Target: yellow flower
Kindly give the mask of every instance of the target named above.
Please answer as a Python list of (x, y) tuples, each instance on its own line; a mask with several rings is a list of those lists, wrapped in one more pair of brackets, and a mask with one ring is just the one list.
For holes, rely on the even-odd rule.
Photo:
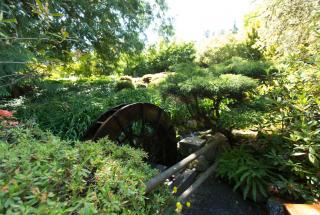
[(172, 193), (174, 194), (177, 193), (177, 187), (175, 186), (174, 185)]
[(179, 202), (176, 203), (176, 209), (174, 210), (178, 213), (180, 213), (182, 211), (183, 205)]
[(191, 203), (188, 201), (187, 200), (186, 205), (188, 208), (191, 207)]

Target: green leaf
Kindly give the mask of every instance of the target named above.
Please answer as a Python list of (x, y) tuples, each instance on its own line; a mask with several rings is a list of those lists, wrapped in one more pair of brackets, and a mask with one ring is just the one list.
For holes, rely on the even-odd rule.
[(45, 12), (44, 6), (43, 5), (41, 1), (40, 0), (36, 0), (36, 3), (41, 11), (44, 12)]
[(54, 17), (62, 17), (64, 15), (60, 13), (52, 13), (50, 14)]
[(257, 194), (256, 181), (253, 181), (252, 186), (252, 188), (253, 200), (256, 201)]
[(17, 19), (13, 18), (14, 19), (4, 19), (0, 20), (0, 22), (9, 23), (17, 23)]
[(250, 189), (250, 185), (248, 184), (247, 184), (246, 185), (243, 192), (243, 196), (244, 200), (246, 200), (248, 193)]

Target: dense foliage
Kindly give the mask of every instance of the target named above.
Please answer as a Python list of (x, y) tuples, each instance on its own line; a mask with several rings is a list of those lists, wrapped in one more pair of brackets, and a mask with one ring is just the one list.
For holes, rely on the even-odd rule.
[[(21, 69), (25, 68), (24, 64), (37, 62), (46, 67), (55, 64), (61, 59), (63, 63), (74, 60), (75, 57), (74, 52), (87, 53), (95, 52), (99, 59), (104, 59), (100, 62), (103, 69), (104, 73), (110, 73), (119, 60), (121, 54), (124, 53), (133, 55), (139, 53), (143, 47), (142, 32), (154, 21), (161, 24), (163, 29), (170, 29), (169, 24), (163, 13), (167, 7), (163, 0), (150, 1), (136, 0), (124, 2), (119, 0), (90, 2), (74, 0), (70, 1), (18, 1), (20, 0), (8, 1), (0, 1), (0, 32), (1, 36), (0, 47), (2, 51), (0, 55), (1, 65), (0, 75), (10, 87), (18, 82), (16, 80), (30, 78), (30, 75), (26, 76), (21, 73)], [(2, 95), (9, 94), (9, 88), (2, 89)]]
[(237, 57), (233, 57), (228, 60), (222, 63), (218, 64), (214, 64), (210, 67), (215, 73), (224, 74), (228, 73), (235, 74), (240, 74), (254, 78), (261, 78), (259, 79), (265, 78), (270, 70), (273, 71), (270, 69), (270, 65), (264, 61), (259, 61), (249, 60)]
[(256, 158), (246, 150), (242, 148), (237, 149), (233, 149), (220, 155), (218, 164), (217, 175), (226, 178), (235, 184), (234, 186), (234, 190), (239, 189), (243, 190), (243, 196), (245, 199), (249, 196), (251, 198), (255, 201), (261, 201), (268, 196), (268, 185), (273, 177), (272, 169), (262, 161)]
[(245, 40), (240, 40), (236, 38), (233, 34), (226, 37), (228, 38), (215, 38), (211, 43), (201, 55), (199, 61), (201, 65), (206, 67), (211, 65), (223, 63), (229, 60), (233, 57), (239, 57), (244, 59), (253, 60), (261, 60), (263, 57), (262, 53), (255, 45), (259, 37), (256, 29), (252, 26), (251, 31), (249, 31)]
[[(320, 194), (319, 179), (320, 168), (319, 163), (320, 146), (319, 105), (319, 73), (318, 48), (319, 42), (318, 31), (314, 24), (319, 22), (319, 4), (315, 1), (275, 1), (265, 1), (257, 16), (251, 18), (251, 22), (258, 22), (262, 24), (258, 31), (261, 39), (256, 43), (264, 53), (265, 57), (274, 62), (280, 70), (271, 69), (268, 73), (268, 80), (257, 90), (254, 100), (262, 101), (266, 108), (265, 110), (249, 105), (242, 109), (258, 115), (254, 120), (247, 120), (247, 127), (257, 129), (259, 133), (254, 150), (247, 151), (253, 154), (261, 152), (261, 157), (268, 166), (272, 168), (277, 177), (268, 178), (273, 191), (272, 195), (295, 201), (308, 201), (312, 202), (319, 201)], [(229, 123), (232, 127), (243, 126), (230, 118), (224, 115), (224, 119), (229, 119)], [(224, 175), (233, 174), (226, 167)], [(240, 183), (241, 179), (233, 178), (235, 183)], [(251, 174), (248, 169), (247, 174)]]
[(13, 129), (1, 130), (0, 153), (0, 213), (37, 214), (68, 214), (72, 213), (91, 214), (163, 214), (164, 205), (169, 198), (165, 191), (152, 194), (146, 198), (144, 194), (144, 182), (153, 176), (157, 172), (149, 167), (143, 160), (145, 153), (126, 146), (120, 147), (105, 139), (95, 142), (75, 142), (63, 141), (48, 132), (44, 132), (36, 127), (28, 125), (21, 125)]
[(124, 69), (124, 73), (135, 76), (141, 76), (145, 74), (156, 73), (168, 71), (171, 66), (182, 63), (190, 63), (194, 62), (196, 55), (196, 51), (194, 45), (191, 43), (173, 43), (161, 42), (157, 45), (158, 46), (154, 45), (150, 47), (141, 55), (137, 57), (131, 58), (127, 64), (127, 68)]
[[(142, 181), (150, 177), (155, 172), (141, 162), (145, 154), (127, 147), (117, 147), (107, 140), (102, 140), (97, 143), (86, 142), (81, 144), (75, 141), (81, 138), (90, 123), (108, 108), (124, 103), (149, 102), (162, 107), (171, 117), (180, 136), (205, 127), (224, 132), (232, 142), (233, 148), (219, 156), (218, 175), (233, 184), (235, 190), (241, 191), (244, 197), (258, 201), (265, 200), (270, 195), (283, 198), (287, 201), (316, 202), (320, 200), (320, 107), (319, 2), (315, 0), (266, 0), (254, 11), (246, 16), (244, 35), (235, 31), (231, 34), (215, 36), (201, 54), (193, 43), (181, 43), (164, 40), (143, 49), (143, 31), (156, 19), (164, 24), (164, 29), (171, 30), (163, 13), (167, 8), (163, 0), (98, 1), (94, 4), (84, 1), (36, 1), (0, 1), (0, 65), (0, 96), (21, 95), (20, 91), (30, 92), (23, 97), (0, 101), (1, 109), (12, 110), (16, 118), (13, 122), (2, 120), (0, 154), (0, 212), (47, 213), (47, 208), (54, 213), (89, 213), (161, 214), (167, 196), (162, 194), (152, 196), (147, 200), (143, 195)], [(161, 73), (170, 75), (160, 84), (150, 83), (145, 74)], [(22, 125), (8, 130), (6, 126), (20, 124), (15, 120), (36, 122), (41, 130)], [(236, 138), (231, 132), (236, 129), (257, 134), (252, 138)], [(84, 183), (91, 180), (92, 174), (99, 177), (95, 183)], [(138, 77), (143, 76), (140, 87), (137, 83)]]
[(171, 100), (162, 101), (159, 93), (155, 89), (147, 88), (133, 88), (131, 83), (124, 81), (118, 81), (113, 78), (100, 78), (98, 79), (93, 78), (89, 79), (81, 79), (77, 81), (59, 81), (49, 80), (42, 82), (33, 95), (23, 99), (12, 100), (12, 102), (2, 105), (2, 108), (11, 109), (15, 109), (17, 117), (22, 120), (32, 120), (38, 123), (41, 129), (46, 130), (48, 129), (55, 134), (65, 139), (80, 139), (87, 128), (99, 115), (110, 108), (121, 104), (139, 102), (148, 102), (159, 105), (167, 111), (175, 122), (180, 123), (188, 116), (184, 111), (184, 107), (177, 104)]
[[(178, 65), (175, 69), (175, 74), (170, 76), (161, 86), (161, 90), (164, 97), (173, 96), (178, 98), (189, 107), (189, 111), (191, 116), (205, 124), (206, 126), (215, 124), (220, 115), (220, 106), (222, 102), (227, 99), (234, 99), (239, 100), (244, 96), (244, 92), (252, 90), (253, 88), (257, 86), (257, 82), (253, 79), (245, 76), (232, 74), (224, 74), (220, 75), (219, 73), (211, 72), (192, 64), (186, 64), (182, 65)], [(203, 110), (203, 102), (207, 102), (208, 105), (207, 110)]]

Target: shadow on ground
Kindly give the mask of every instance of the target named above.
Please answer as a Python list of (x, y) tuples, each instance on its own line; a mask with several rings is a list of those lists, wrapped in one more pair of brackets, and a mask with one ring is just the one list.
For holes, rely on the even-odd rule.
[(233, 192), (232, 187), (224, 182), (220, 181), (213, 177), (211, 177), (201, 185), (188, 199), (191, 203), (191, 208), (185, 208), (182, 213), (184, 215), (234, 215), (267, 215), (266, 210), (263, 205), (260, 205), (248, 200), (247, 201), (243, 200), (241, 194), (237, 192)]

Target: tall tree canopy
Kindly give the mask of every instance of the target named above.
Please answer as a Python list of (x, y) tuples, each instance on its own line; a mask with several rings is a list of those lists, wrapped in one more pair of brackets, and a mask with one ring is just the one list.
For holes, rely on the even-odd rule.
[(1, 36), (26, 45), (30, 50), (48, 54), (58, 54), (58, 56), (72, 49), (89, 50), (94, 49), (105, 59), (112, 59), (118, 55), (120, 51), (133, 51), (138, 48), (141, 48), (141, 34), (150, 24), (156, 17), (162, 18), (166, 9), (166, 3), (162, 0), (147, 1), (143, 0), (57, 0), (52, 1), (36, 0), (32, 1), (20, 0), (4, 0), (1, 4)]
[(170, 29), (162, 26), (170, 26), (164, 14), (167, 8), (164, 0), (64, 0), (0, 0), (0, 72), (1, 76), (11, 74), (12, 72), (22, 68), (21, 64), (27, 60), (36, 59), (43, 59), (53, 58), (65, 61), (70, 60), (70, 52), (77, 50), (84, 52), (88, 52), (95, 51), (100, 58), (109, 63), (116, 62), (121, 53), (133, 53), (143, 48), (143, 32), (152, 22), (157, 23), (164, 29)]
[(316, 0), (265, 0), (261, 12), (261, 23), (260, 34), (262, 38), (264, 46), (271, 48), (276, 56), (294, 57), (295, 60), (299, 60), (310, 63), (314, 62), (317, 51), (320, 46), (319, 40), (320, 32), (319, 26), (320, 24), (320, 2)]

